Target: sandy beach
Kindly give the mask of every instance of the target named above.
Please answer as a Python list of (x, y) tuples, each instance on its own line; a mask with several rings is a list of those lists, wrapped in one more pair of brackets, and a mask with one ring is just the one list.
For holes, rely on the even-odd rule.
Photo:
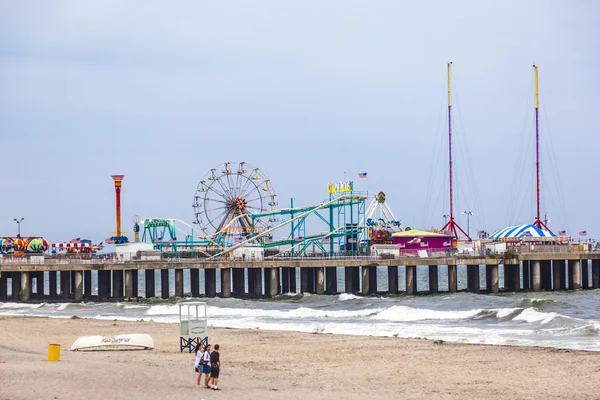
[[(377, 398), (430, 399), (508, 399), (598, 399), (600, 395), (600, 354), (594, 352), (570, 351), (542, 348), (452, 344), (427, 340), (314, 334), (278, 331), (210, 329), (210, 342), (221, 344), (222, 369), (219, 392), (196, 387), (192, 354), (178, 352), (178, 325), (140, 322), (12, 317), (0, 317), (0, 399), (26, 399), (254, 399), (354, 399)], [(111, 335), (125, 333), (149, 333), (154, 338), (156, 349), (148, 351), (111, 351), (73, 352), (69, 350), (76, 337), (83, 335)], [(47, 362), (48, 343), (61, 344), (61, 361)]]

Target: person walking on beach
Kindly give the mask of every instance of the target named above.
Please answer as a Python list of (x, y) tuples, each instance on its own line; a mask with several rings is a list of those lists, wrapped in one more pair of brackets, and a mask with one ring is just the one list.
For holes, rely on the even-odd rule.
[(205, 389), (211, 387), (209, 386), (211, 378), (210, 374), (211, 372), (211, 345), (207, 344), (201, 360), (203, 369), (202, 372), (203, 373), (205, 377), (204, 381), (204, 385)]
[(211, 368), (211, 376), (210, 385), (213, 390), (220, 390), (218, 387), (218, 383), (220, 368), (220, 355), (219, 351), (220, 347), (218, 344), (215, 344), (214, 349), (210, 356)]
[(201, 380), (203, 372), (203, 367), (201, 363), (204, 352), (204, 348), (200, 345), (202, 344), (197, 344), (194, 350), (195, 356), (195, 365), (194, 363), (195, 372), (197, 372), (197, 387), (201, 387)]

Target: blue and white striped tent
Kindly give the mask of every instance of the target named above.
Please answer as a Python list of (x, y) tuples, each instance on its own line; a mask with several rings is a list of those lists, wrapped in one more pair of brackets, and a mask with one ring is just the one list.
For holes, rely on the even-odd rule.
[(527, 238), (553, 238), (557, 237), (554, 233), (538, 228), (532, 224), (527, 225), (511, 226), (499, 230), (490, 236), (490, 239), (499, 240), (505, 240)]

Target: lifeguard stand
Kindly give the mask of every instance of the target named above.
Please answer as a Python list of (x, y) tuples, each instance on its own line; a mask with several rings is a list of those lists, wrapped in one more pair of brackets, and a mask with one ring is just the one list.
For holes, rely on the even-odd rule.
[(191, 353), (197, 344), (208, 345), (207, 311), (207, 304), (203, 302), (179, 302), (180, 331), (180, 353), (186, 348)]

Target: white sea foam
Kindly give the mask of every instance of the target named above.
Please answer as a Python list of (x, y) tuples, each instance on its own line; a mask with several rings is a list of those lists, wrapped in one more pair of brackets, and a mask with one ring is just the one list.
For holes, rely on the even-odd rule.
[(343, 301), (360, 299), (362, 298), (358, 296), (353, 294), (343, 293), (338, 296), (338, 300), (341, 301)]
[(451, 311), (437, 310), (413, 308), (399, 305), (400, 306), (393, 306), (384, 310), (377, 314), (376, 319), (391, 321), (405, 321), (442, 320), (454, 320), (467, 319), (475, 316), (483, 310), (479, 309), (460, 311)]
[(522, 321), (530, 323), (537, 322), (543, 324), (547, 324), (556, 318), (560, 317), (561, 315), (555, 312), (549, 312), (549, 313), (538, 311), (533, 308), (526, 308), (518, 315), (512, 321)]

